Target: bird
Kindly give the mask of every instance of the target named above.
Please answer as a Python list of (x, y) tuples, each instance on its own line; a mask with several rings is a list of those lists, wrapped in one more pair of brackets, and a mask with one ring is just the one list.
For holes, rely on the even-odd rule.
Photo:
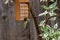
[(25, 28), (27, 29), (29, 25), (29, 19), (25, 18), (24, 19), (25, 22), (24, 23)]

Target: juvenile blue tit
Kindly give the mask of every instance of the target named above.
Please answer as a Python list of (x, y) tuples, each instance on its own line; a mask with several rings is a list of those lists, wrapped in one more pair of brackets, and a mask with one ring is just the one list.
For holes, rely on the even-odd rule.
[(24, 20), (25, 22), (24, 23), (24, 27), (27, 29), (29, 25), (29, 19), (25, 18)]

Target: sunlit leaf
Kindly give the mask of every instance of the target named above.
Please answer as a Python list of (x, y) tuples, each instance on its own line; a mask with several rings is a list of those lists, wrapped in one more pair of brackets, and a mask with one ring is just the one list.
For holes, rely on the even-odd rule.
[(60, 40), (60, 36), (59, 35), (58, 40)]
[(48, 34), (46, 32), (44, 35), (44, 38), (48, 37)]
[(52, 40), (55, 40), (55, 38), (52, 38)]
[(43, 32), (47, 32), (48, 28), (46, 26), (42, 26), (44, 27), (41, 27), (41, 29)]
[(58, 27), (58, 23), (57, 23), (52, 27), (55, 29), (59, 28)]
[(58, 10), (58, 7), (54, 7), (54, 8), (50, 10), (55, 11), (57, 8)]
[(51, 16), (58, 15), (54, 12), (53, 11), (49, 12), (49, 15)]
[(53, 0), (49, 0), (53, 2), (55, 1)]
[(45, 20), (44, 20), (40, 22), (39, 26), (41, 26), (45, 25)]
[(40, 0), (40, 2), (47, 2), (47, 0)]
[(56, 17), (54, 17), (49, 20), (51, 21), (55, 21), (56, 19)]
[(55, 2), (49, 6), (50, 9), (55, 8), (57, 6), (57, 0), (56, 1), (56, 2)]
[(42, 5), (42, 8), (48, 10), (50, 8), (44, 5)]
[(44, 12), (39, 14), (38, 16), (42, 16), (47, 14), (48, 13), (47, 10)]
[(59, 31), (60, 31), (60, 27), (59, 29), (56, 30)]

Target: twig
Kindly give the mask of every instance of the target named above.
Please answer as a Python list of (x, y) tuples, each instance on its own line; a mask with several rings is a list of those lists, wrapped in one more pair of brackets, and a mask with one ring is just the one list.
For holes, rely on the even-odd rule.
[(46, 19), (45, 25), (48, 23), (49, 19), (53, 18), (54, 17), (60, 16), (60, 15), (53, 15), (55, 16), (51, 16)]

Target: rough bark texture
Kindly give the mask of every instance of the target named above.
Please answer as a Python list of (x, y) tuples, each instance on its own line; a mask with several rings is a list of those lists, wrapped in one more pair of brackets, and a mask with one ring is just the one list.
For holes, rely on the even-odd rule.
[[(15, 19), (15, 4), (13, 3), (4, 4), (4, 2), (7, 0), (0, 0), (0, 40), (37, 40), (36, 37), (37, 39), (36, 34), (37, 34), (36, 31), (34, 24), (34, 22), (32, 18), (32, 16), (29, 22), (30, 24), (26, 30), (23, 24), (24, 24), (24, 21), (18, 21), (18, 23)], [(15, 1), (16, 0), (14, 0), (14, 1)]]
[[(24, 21), (19, 21), (18, 22), (15, 20), (15, 3), (4, 4), (5, 0), (0, 0), (0, 40), (38, 40), (38, 37), (37, 37), (38, 35), (37, 35), (37, 32), (35, 27), (34, 21), (30, 13), (30, 21), (29, 22), (30, 25), (28, 27), (26, 30), (23, 24), (24, 24)], [(43, 12), (43, 9), (41, 7), (42, 4), (44, 4), (44, 3), (40, 3), (39, 0), (30, 0), (31, 6), (32, 6), (33, 10), (35, 12), (35, 15), (37, 17), (36, 19), (37, 19), (37, 23), (39, 24), (39, 23), (42, 19), (44, 19), (44, 17), (38, 17), (38, 15), (40, 13)], [(59, 24), (60, 24), (60, 18), (58, 17), (58, 22), (59, 22)], [(59, 2), (60, 3), (60, 1), (58, 2), (58, 4), (60, 6)], [(60, 11), (58, 11), (58, 14)], [(15, 1), (15, 0), (14, 0)], [(60, 26), (60, 25), (59, 25)], [(40, 27), (39, 28), (40, 28)]]

